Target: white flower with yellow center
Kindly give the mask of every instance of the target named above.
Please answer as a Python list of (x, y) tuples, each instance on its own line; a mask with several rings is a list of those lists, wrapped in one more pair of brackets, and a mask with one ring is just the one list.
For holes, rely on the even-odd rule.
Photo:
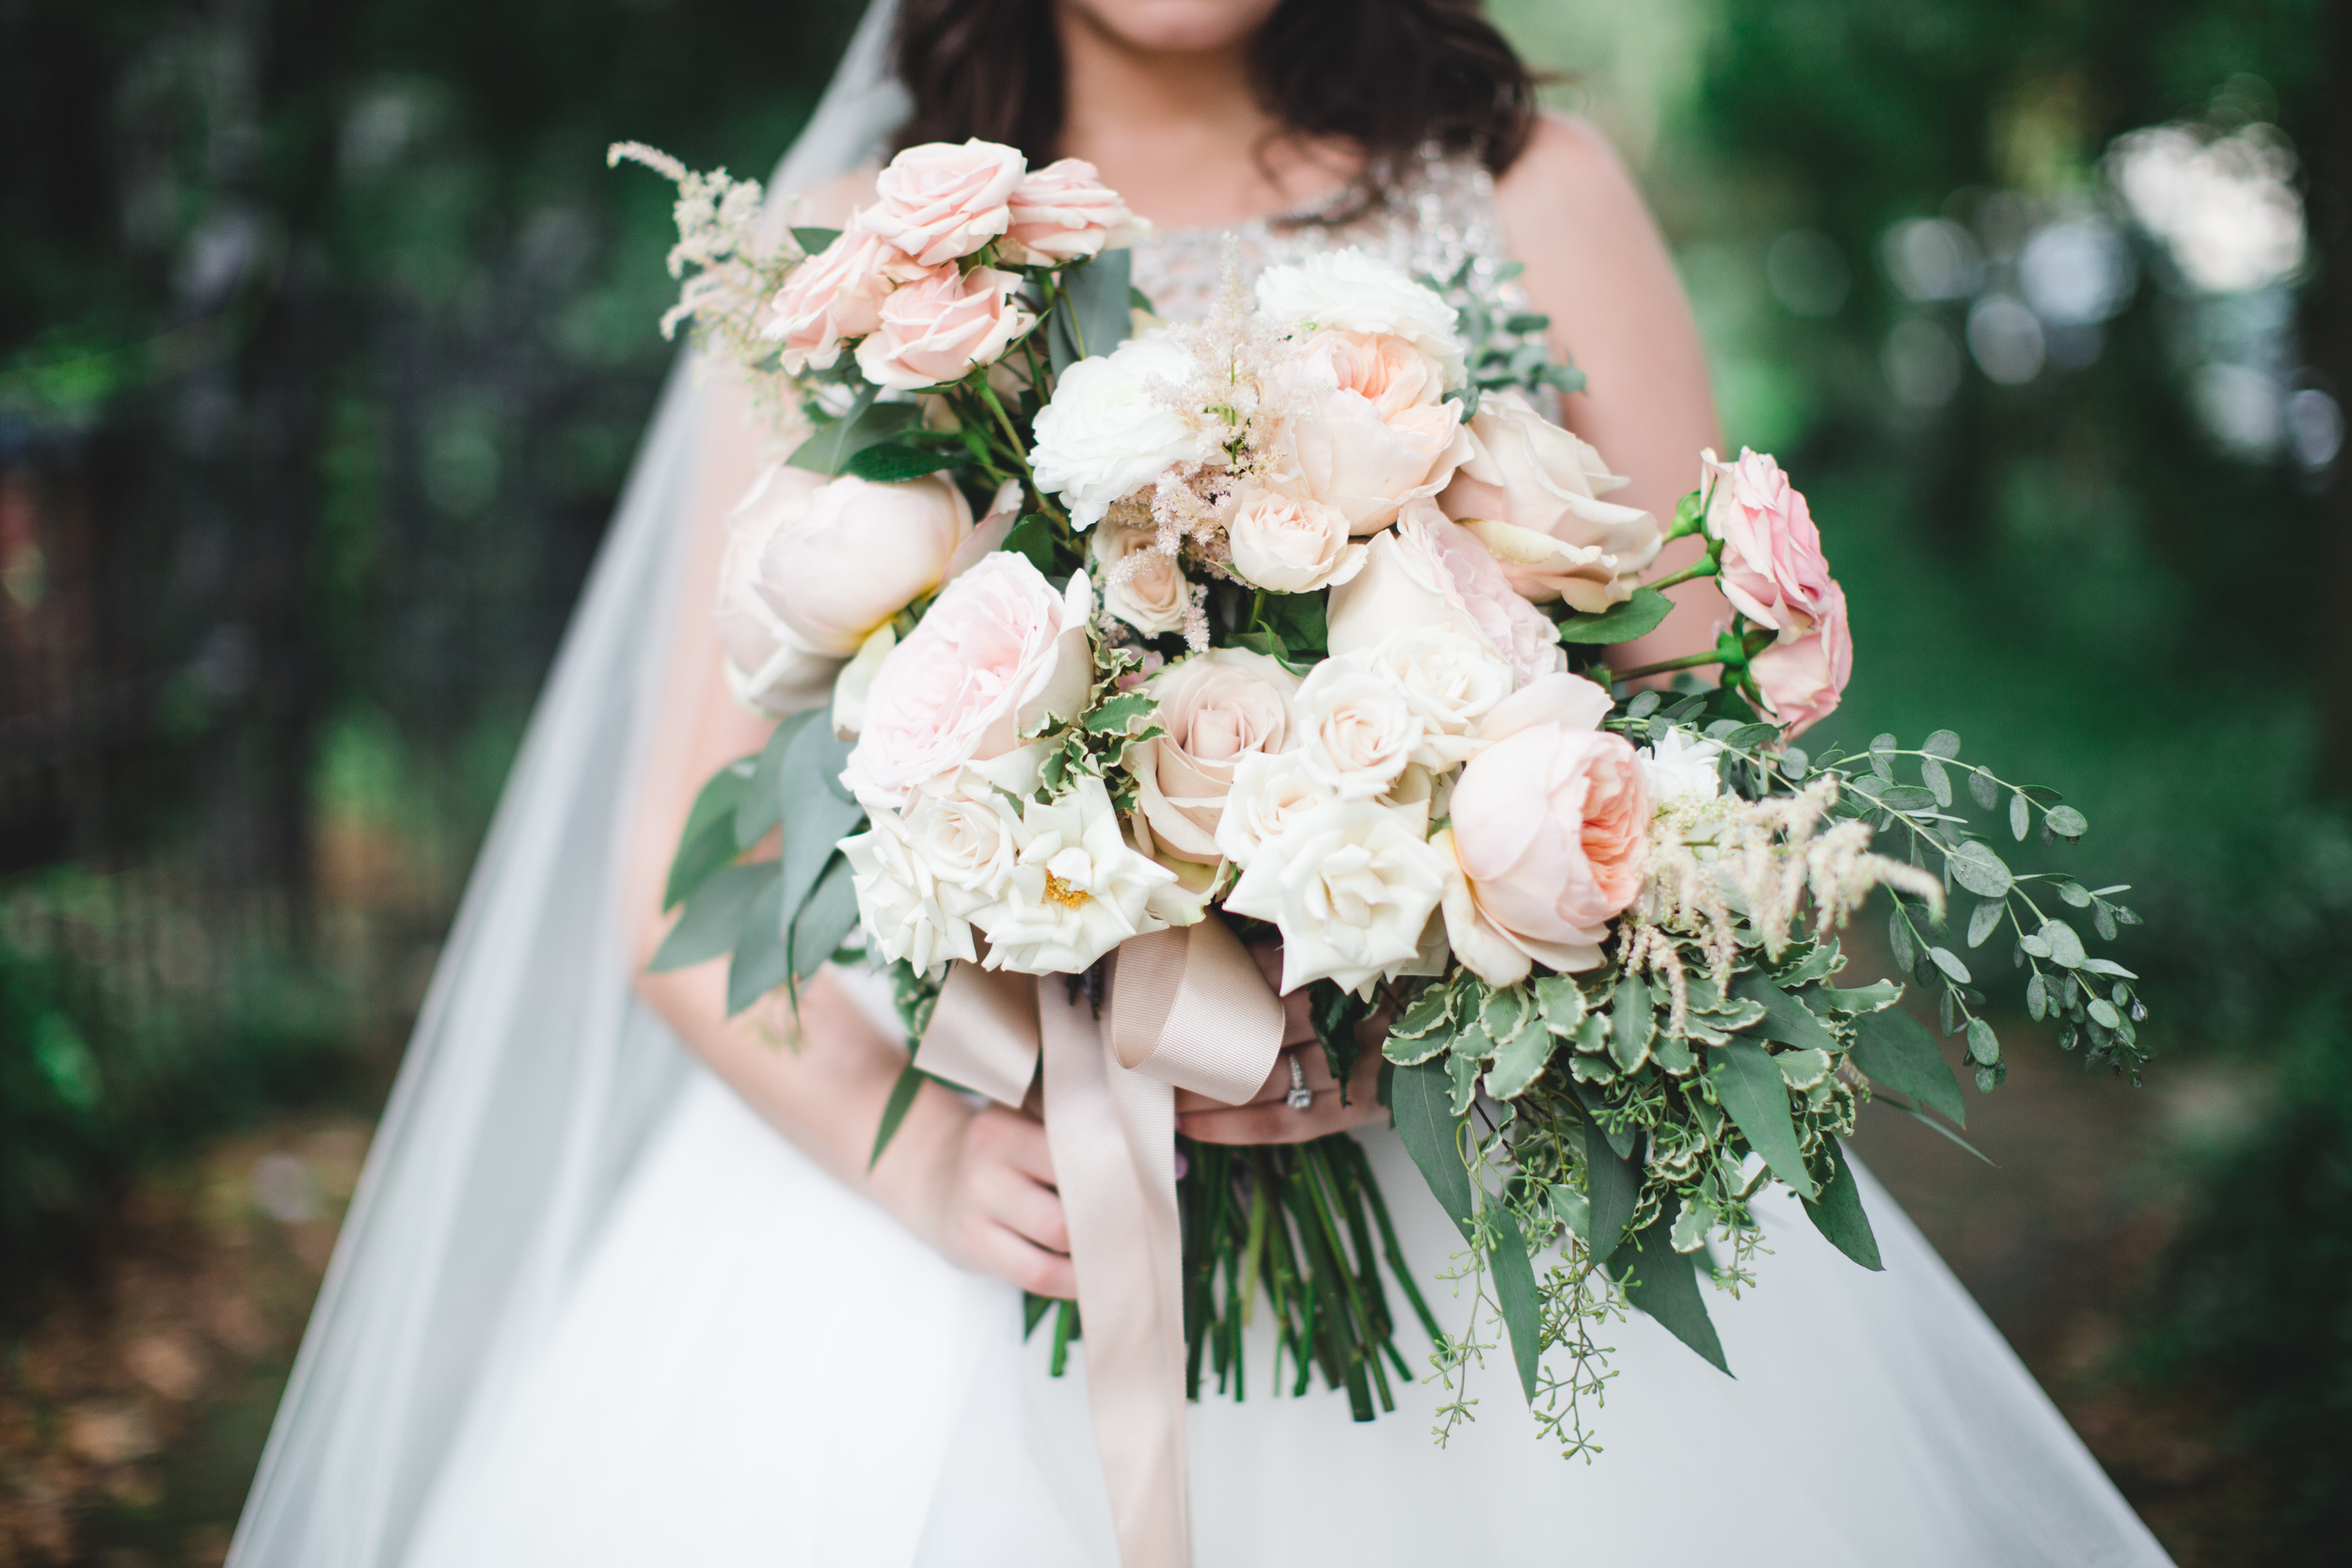
[(1018, 854), (998, 899), (972, 914), (972, 922), (990, 937), (986, 967), (1036, 974), (1081, 973), (1120, 942), (1165, 925), (1150, 909), (1154, 894), (1175, 883), (1175, 875), (1129, 846), (1117, 813), (1101, 781), (1083, 777), (1069, 793), (1048, 803), (1026, 802), (1011, 826)]
[(1404, 971), (1420, 957), (1422, 936), (1445, 891), (1450, 867), (1441, 853), (1426, 842), (1426, 806), (1392, 806), (1367, 800), (1337, 800), (1299, 815), (1262, 844), (1224, 905), (1230, 911), (1273, 922), (1283, 935), (1283, 992), (1326, 977), (1353, 991)]

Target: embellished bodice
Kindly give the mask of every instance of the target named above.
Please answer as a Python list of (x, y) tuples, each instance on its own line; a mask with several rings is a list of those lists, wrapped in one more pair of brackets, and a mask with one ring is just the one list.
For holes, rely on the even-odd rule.
[(1515, 309), (1524, 307), (1516, 284), (1498, 277), (1508, 258), (1490, 173), (1475, 158), (1425, 153), (1402, 171), (1385, 196), (1367, 203), (1350, 187), (1319, 205), (1280, 218), (1260, 218), (1231, 228), (1155, 230), (1135, 246), (1134, 281), (1165, 321), (1192, 321), (1206, 314), (1218, 285), (1227, 238), (1232, 237), (1246, 276), (1313, 254), (1350, 247), (1361, 248), (1416, 276), (1450, 281), (1469, 264), (1469, 292)]

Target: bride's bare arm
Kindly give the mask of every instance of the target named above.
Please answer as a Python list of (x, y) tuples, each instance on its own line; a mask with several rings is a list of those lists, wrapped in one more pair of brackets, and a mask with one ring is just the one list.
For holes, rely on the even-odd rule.
[[(1588, 376), (1588, 390), (1564, 400), (1566, 421), (1632, 483), (1613, 499), (1645, 508), (1664, 523), (1679, 498), (1696, 484), (1701, 449), (1723, 444), (1696, 325), (1662, 238), (1623, 164), (1600, 135), (1581, 120), (1546, 114), (1529, 148), (1498, 184), (1498, 204), (1513, 255), (1527, 261), (1523, 281), (1535, 309), (1551, 316), (1553, 341)], [(1677, 609), (1657, 631), (1620, 651), (1619, 668), (1708, 648), (1727, 608), (1710, 580), (1699, 580), (1670, 591)], [(1698, 541), (1683, 540), (1669, 548), (1660, 569), (1679, 567), (1696, 556)]]
[(866, 1195), (952, 1260), (1048, 1295), (1074, 1295), (1064, 1225), (1041, 1125), (996, 1107), (976, 1114), (949, 1092), (925, 1084), (885, 1156), (868, 1173), (867, 1159), (887, 1097), (905, 1060), (905, 1052), (878, 1030), (828, 972), (803, 989), (795, 1037), (787, 1044), (775, 1025), (791, 1018), (764, 1008), (728, 1019), (723, 959), (658, 975), (642, 969), (672, 922), (659, 911), (660, 888), (696, 790), (723, 763), (760, 748), (771, 726), (738, 705), (724, 687), (721, 648), (710, 613), (727, 509), (755, 475), (764, 453), (739, 388), (714, 383), (701, 430), (698, 496), (687, 524), (692, 533), (652, 752), (630, 847), (632, 898), (645, 915), (639, 950), (639, 991), (692, 1051), (765, 1118), (842, 1181)]

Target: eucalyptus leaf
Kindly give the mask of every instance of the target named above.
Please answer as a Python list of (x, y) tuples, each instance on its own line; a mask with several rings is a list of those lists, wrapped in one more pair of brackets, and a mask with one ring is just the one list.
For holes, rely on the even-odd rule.
[(1970, 972), (1963, 960), (1943, 946), (1931, 946), (1929, 951), (1929, 956), (1935, 965), (1950, 979), (1961, 984), (1970, 984), (1972, 979)]
[(1922, 778), (1939, 806), (1949, 806), (1953, 800), (1953, 793), (1947, 771), (1938, 760), (1931, 756), (1922, 759), (1920, 764)]
[(1999, 784), (1989, 771), (1979, 768), (1970, 770), (1968, 786), (1971, 797), (1979, 808), (1990, 811), (1997, 805), (1999, 799)]
[(787, 980), (790, 966), (783, 917), (783, 886), (780, 879), (770, 882), (745, 911), (727, 974), (727, 1014), (733, 1018)]
[(1491, 1260), (1501, 1313), (1509, 1336), (1514, 1361), (1530, 1404), (1536, 1397), (1540, 1374), (1541, 1323), (1540, 1300), (1525, 1239), (1515, 1215), (1499, 1204), (1491, 1212), (1496, 1243)]
[(1629, 1123), (1615, 1123), (1613, 1131), (1613, 1118), (1603, 1118), (1607, 1104), (1597, 1090), (1588, 1084), (1579, 1082), (1575, 1088), (1591, 1123), (1602, 1131), (1607, 1146), (1619, 1159), (1630, 1159), (1639, 1132), (1636, 1127)]
[(1966, 1030), (1968, 1055), (1979, 1065), (1990, 1066), (1998, 1061), (2000, 1053), (1996, 1036), (1991, 1024), (1984, 1019), (1979, 1017), (1969, 1019)]
[(850, 459), (864, 449), (893, 438), (914, 422), (918, 413), (914, 404), (903, 403), (880, 404), (876, 400), (879, 389), (870, 385), (860, 385), (850, 407), (840, 418), (819, 426), (787, 459), (787, 465), (831, 477), (839, 475)]
[(662, 973), (699, 964), (732, 952), (739, 941), (746, 912), (762, 894), (776, 883), (778, 869), (776, 862), (767, 861), (746, 865), (727, 865), (707, 879), (685, 902), (685, 909), (647, 966), (652, 972)]
[(828, 784), (845, 768), (851, 744), (838, 739), (830, 725), (821, 721), (803, 724), (793, 738), (779, 768), (779, 786), (786, 805), (782, 815), (780, 857), (783, 869), (782, 925), (794, 923), (834, 854), (838, 842), (854, 832), (866, 815), (863, 807)]
[(2006, 902), (1997, 898), (1988, 898), (1978, 905), (1972, 913), (1966, 931), (1966, 944), (1972, 949), (1979, 947), (1998, 927), (2006, 909)]
[(1747, 1140), (1783, 1181), (1809, 1199), (1818, 1196), (1817, 1183), (1805, 1166), (1791, 1117), (1785, 1081), (1769, 1050), (1752, 1041), (1735, 1038), (1713, 1053), (1717, 1064), (1713, 1069), (1718, 1097)]
[(842, 231), (838, 228), (806, 227), (794, 227), (791, 231), (795, 241), (804, 253), (813, 256), (824, 250), (837, 239)]
[(2083, 966), (2087, 957), (2084, 945), (2078, 934), (2063, 921), (2051, 919), (2042, 926), (2038, 935), (2048, 946), (2050, 960), (2070, 969)]
[(1390, 1105), (1401, 1138), (1437, 1199), (1467, 1241), (1473, 1234), (1474, 1212), (1471, 1183), (1456, 1140), (1459, 1119), (1449, 1111), (1450, 1091), (1445, 1069), (1436, 1062), (1429, 1062), (1394, 1069)]
[(2011, 797), (2009, 814), (2010, 829), (2014, 839), (2022, 843), (2026, 837), (2030, 828), (2030, 813), (2026, 798), (2021, 791)]
[(780, 823), (784, 806), (781, 780), (784, 762), (799, 731), (818, 717), (821, 710), (812, 709), (789, 716), (779, 722), (760, 754), (737, 807), (734, 829), (739, 847), (747, 850)]
[(756, 768), (756, 758), (747, 756), (729, 763), (704, 784), (691, 810), (670, 869), (662, 909), (674, 909), (719, 869), (733, 861), (742, 848), (736, 832), (736, 816)]
[(1679, 1199), (1665, 1204), (1658, 1219), (1618, 1252), (1617, 1258), (1628, 1300), (1719, 1370), (1730, 1374), (1720, 1340), (1707, 1311), (1692, 1256), (1676, 1252), (1671, 1245), (1672, 1225)]
[(963, 453), (885, 439), (864, 447), (850, 454), (844, 463), (842, 471), (855, 478), (875, 483), (893, 483), (908, 482), (956, 466), (967, 460)]
[(791, 977), (795, 982), (809, 978), (832, 957), (859, 921), (851, 867), (847, 858), (835, 851), (791, 924), (787, 948)]
[(1856, 1068), (1872, 1080), (1916, 1098), (1965, 1126), (1965, 1108), (1959, 1085), (1931, 1035), (1906, 1011), (1892, 1008), (1864, 1016), (1857, 1021), (1855, 1044), (1850, 1056)]
[(1671, 600), (1655, 589), (1638, 587), (1628, 600), (1597, 613), (1568, 615), (1560, 622), (1559, 639), (1562, 642), (1581, 645), (1613, 644), (1630, 641), (1655, 629), (1674, 608)]
[(1806, 1213), (1822, 1235), (1855, 1262), (1871, 1271), (1883, 1270), (1880, 1253), (1861, 1200), (1858, 1182), (1843, 1152), (1840, 1139), (1827, 1140), (1834, 1172), (1819, 1199), (1805, 1202)]
[(1931, 757), (1947, 759), (1957, 757), (1961, 748), (1961, 737), (1953, 731), (1947, 729), (1939, 729), (1929, 736), (1920, 749)]
[(915, 1099), (925, 1076), (911, 1058), (898, 1075), (886, 1101), (869, 1156), (868, 1172), (872, 1170), (892, 1140)]
[(1953, 880), (1968, 891), (1987, 899), (2004, 899), (2014, 884), (2014, 875), (1997, 853), (1980, 840), (1969, 839), (1960, 844), (1947, 858), (1947, 864)]
[(1129, 337), (1132, 328), (1131, 286), (1132, 250), (1123, 247), (1104, 252), (1059, 273), (1062, 300), (1052, 313), (1048, 343), (1050, 366), (1057, 376), (1080, 358), (1107, 356)]
[(2077, 838), (2087, 832), (2087, 819), (2080, 811), (2070, 805), (2053, 805), (2046, 811), (2045, 821), (2050, 831), (2062, 837), (2071, 839)]
[(1583, 1138), (1589, 1203), (1588, 1243), (1594, 1262), (1606, 1264), (1619, 1244), (1638, 1205), (1641, 1177), (1633, 1162), (1613, 1149), (1599, 1124), (1588, 1117), (1584, 1122)]

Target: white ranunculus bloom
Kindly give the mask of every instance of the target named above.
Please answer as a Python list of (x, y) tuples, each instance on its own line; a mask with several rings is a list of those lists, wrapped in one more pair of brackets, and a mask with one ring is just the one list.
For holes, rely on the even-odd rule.
[(1308, 750), (1304, 747), (1276, 753), (1260, 752), (1243, 756), (1236, 765), (1215, 837), (1216, 850), (1237, 867), (1248, 867), (1261, 844), (1279, 833), (1290, 820), (1338, 799), (1336, 793), (1308, 767)]
[(1719, 759), (1722, 748), (1713, 741), (1697, 738), (1681, 730), (1667, 730), (1651, 747), (1636, 751), (1643, 777), (1653, 806), (1715, 799), (1720, 791)]
[(850, 865), (861, 921), (874, 948), (891, 961), (904, 960), (923, 974), (937, 975), (953, 959), (974, 960), (976, 954), (970, 922), (942, 906), (937, 884), (909, 839), (908, 824), (897, 813), (878, 807), (870, 809), (868, 831), (842, 841), (840, 847)]
[(1070, 793), (1045, 804), (1027, 802), (1011, 829), (1020, 849), (1000, 897), (974, 913), (972, 921), (991, 938), (985, 966), (1025, 974), (1081, 973), (1121, 942), (1165, 925), (1148, 909), (1155, 894), (1176, 882), (1175, 875), (1132, 847), (1125, 839), (1118, 814), (1100, 780), (1083, 777)]
[(1363, 653), (1348, 657), (1354, 663), (1387, 680), (1402, 692), (1423, 726), (1422, 741), (1411, 759), (1424, 768), (1441, 771), (1459, 766), (1477, 749), (1480, 721), (1513, 691), (1514, 677), (1510, 663), (1477, 635), (1449, 626), (1432, 625), (1394, 632)]
[(1406, 695), (1392, 681), (1351, 659), (1327, 659), (1311, 670), (1294, 701), (1307, 744), (1303, 763), (1310, 772), (1343, 799), (1370, 799), (1385, 793), (1423, 745), (1425, 727)]
[(1282, 990), (1286, 993), (1323, 977), (1358, 991), (1418, 960), (1425, 929), (1445, 891), (1450, 865), (1426, 841), (1426, 808), (1388, 806), (1370, 800), (1337, 800), (1300, 815), (1261, 846), (1226, 902), (1228, 911), (1276, 923), (1283, 938)]
[(1084, 530), (1099, 522), (1111, 504), (1152, 483), (1171, 466), (1194, 455), (1197, 443), (1189, 422), (1155, 392), (1155, 388), (1177, 388), (1191, 379), (1197, 367), (1167, 331), (1157, 331), (1129, 341), (1108, 356), (1078, 360), (1062, 372), (1052, 399), (1034, 420), (1031, 467), (1040, 489), (1059, 495), (1076, 528)]
[(1441, 364), (1448, 387), (1461, 387), (1465, 378), (1464, 346), (1457, 331), (1457, 312), (1434, 291), (1422, 286), (1400, 269), (1357, 247), (1317, 254), (1296, 264), (1270, 267), (1261, 274), (1254, 290), (1259, 309), (1278, 324), (1310, 325), (1317, 329), (1391, 335), (1406, 339)]

